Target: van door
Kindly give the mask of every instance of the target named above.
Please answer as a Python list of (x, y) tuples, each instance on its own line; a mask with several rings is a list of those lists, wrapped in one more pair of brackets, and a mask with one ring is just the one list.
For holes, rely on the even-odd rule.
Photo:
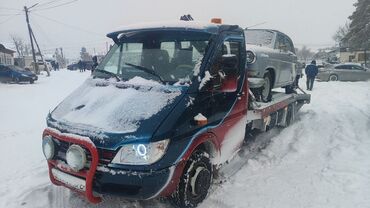
[[(212, 77), (211, 80), (212, 86), (211, 90), (212, 94), (209, 101), (210, 105), (208, 107), (210, 117), (217, 121), (217, 124), (210, 131), (216, 136), (221, 148), (221, 153), (223, 158), (227, 158), (233, 154), (240, 146), (244, 139), (245, 133), (246, 120), (247, 100), (247, 92), (244, 92), (245, 88), (245, 55), (245, 51), (244, 36), (227, 36), (218, 46), (212, 63), (209, 69), (209, 72)], [(235, 75), (229, 74), (223, 70), (219, 63), (223, 57), (227, 57), (236, 56), (238, 63), (238, 70)], [(223, 81), (229, 76), (233, 76), (237, 77), (237, 90), (228, 92), (222, 91)], [(236, 134), (231, 134), (232, 130), (235, 126), (242, 127)], [(230, 142), (229, 145), (225, 145), (225, 141)]]

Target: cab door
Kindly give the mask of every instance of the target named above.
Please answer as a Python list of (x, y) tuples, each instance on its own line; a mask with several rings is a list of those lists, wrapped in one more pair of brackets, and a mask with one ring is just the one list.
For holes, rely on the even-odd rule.
[[(212, 92), (209, 109), (209, 115), (217, 121), (217, 125), (214, 125), (209, 131), (215, 135), (220, 146), (220, 151), (223, 158), (229, 158), (237, 151), (244, 140), (245, 132), (248, 95), (245, 77), (246, 77), (245, 64), (245, 50), (244, 35), (240, 36), (236, 36), (232, 34), (228, 34), (218, 45), (213, 61), (209, 68), (209, 72), (212, 77), (211, 80), (211, 90)], [(236, 57), (238, 69), (235, 74), (229, 74), (220, 64), (221, 60), (226, 58), (224, 57)], [(235, 78), (236, 86), (235, 90), (223, 90), (228, 78)], [(239, 130), (236, 134), (233, 133), (236, 128)]]

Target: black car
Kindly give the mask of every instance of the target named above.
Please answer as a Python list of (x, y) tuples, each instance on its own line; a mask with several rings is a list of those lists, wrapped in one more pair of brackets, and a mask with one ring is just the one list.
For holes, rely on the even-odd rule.
[(67, 66), (67, 69), (70, 70), (84, 69), (91, 70), (93, 69), (93, 64), (95, 64), (91, 61), (80, 61), (76, 63), (73, 63)]
[(30, 82), (31, 84), (38, 79), (37, 75), (30, 71), (26, 70), (23, 69), (17, 66), (12, 65), (8, 65), (0, 64), (0, 81), (3, 82), (13, 82), (17, 83), (22, 82)]

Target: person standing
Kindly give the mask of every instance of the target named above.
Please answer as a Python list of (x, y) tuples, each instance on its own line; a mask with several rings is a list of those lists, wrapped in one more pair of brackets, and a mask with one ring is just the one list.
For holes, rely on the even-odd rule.
[(305, 72), (307, 80), (306, 82), (307, 90), (312, 91), (314, 82), (316, 77), (318, 73), (318, 67), (316, 65), (316, 61), (314, 60), (310, 63), (312, 64), (307, 65), (305, 69)]

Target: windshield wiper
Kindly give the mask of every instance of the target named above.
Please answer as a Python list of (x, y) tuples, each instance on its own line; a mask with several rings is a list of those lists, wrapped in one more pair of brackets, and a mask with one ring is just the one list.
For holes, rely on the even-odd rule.
[(134, 67), (135, 68), (143, 71), (155, 76), (164, 84), (165, 84), (165, 82), (160, 75), (153, 70), (147, 68), (142, 66), (136, 65), (129, 63), (126, 62), (123, 64)]
[(115, 73), (100, 69), (98, 69), (98, 68), (94, 70), (94, 75), (96, 71), (97, 72), (109, 75), (112, 77), (115, 77), (117, 80), (117, 82), (121, 81), (121, 78), (116, 74)]

